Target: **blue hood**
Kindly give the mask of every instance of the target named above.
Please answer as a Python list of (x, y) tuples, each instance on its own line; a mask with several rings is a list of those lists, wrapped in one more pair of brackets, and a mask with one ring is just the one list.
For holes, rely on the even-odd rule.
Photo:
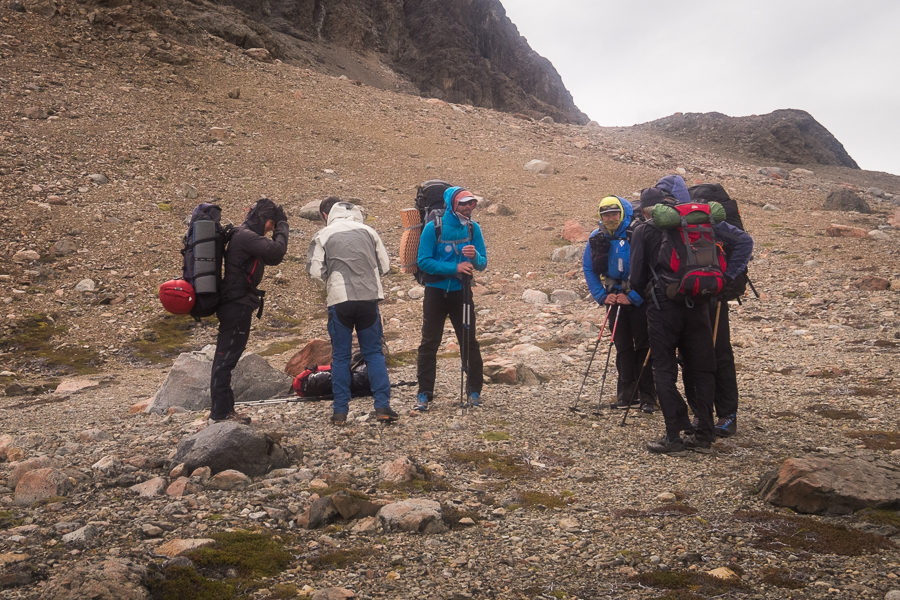
[(677, 204), (691, 203), (690, 195), (684, 179), (678, 175), (669, 175), (662, 178), (656, 183), (655, 187), (665, 192), (666, 194), (675, 198)]
[(614, 196), (617, 198), (623, 217), (616, 230), (613, 234), (610, 235), (601, 220), (599, 223), (599, 228), (595, 232), (599, 231), (613, 238), (618, 239), (625, 237), (625, 233), (632, 221), (633, 215), (633, 206), (631, 202), (619, 196)]

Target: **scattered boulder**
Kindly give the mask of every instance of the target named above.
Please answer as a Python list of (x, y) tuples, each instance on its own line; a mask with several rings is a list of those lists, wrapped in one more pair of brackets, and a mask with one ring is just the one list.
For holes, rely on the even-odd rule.
[(100, 532), (99, 526), (90, 523), (78, 529), (62, 536), (62, 542), (69, 546), (73, 546), (81, 548), (87, 547), (92, 541), (96, 539)]
[(13, 261), (20, 264), (32, 262), (36, 261), (40, 259), (40, 255), (38, 252), (31, 250), (21, 250), (14, 253), (13, 257)]
[(510, 359), (496, 357), (486, 360), (483, 366), (483, 371), (485, 376), (491, 383), (495, 383), (509, 385), (524, 385), (529, 386), (536, 385), (546, 378), (538, 374), (530, 367), (521, 362), (514, 361)]
[(856, 282), (856, 285), (860, 291), (884, 291), (890, 289), (891, 285), (890, 281), (884, 278), (875, 276), (867, 276)]
[(492, 203), (491, 205), (484, 209), (487, 214), (499, 216), (510, 216), (515, 214), (513, 210), (506, 205), (501, 203)]
[(245, 487), (249, 485), (252, 481), (248, 476), (241, 472), (233, 469), (227, 469), (212, 476), (206, 483), (206, 488), (221, 490), (231, 490)]
[(900, 467), (879, 461), (869, 461), (847, 457), (830, 457), (809, 456), (787, 459), (775, 474), (765, 481), (760, 493), (765, 500), (773, 504), (788, 507), (801, 513), (824, 514), (848, 514), (864, 508), (878, 508), (895, 509), (900, 508)]
[(566, 240), (570, 242), (587, 242), (590, 233), (576, 220), (572, 219), (567, 219), (564, 224), (561, 235)]
[(765, 176), (776, 179), (788, 180), (790, 177), (790, 173), (786, 170), (782, 168), (778, 167), (761, 167), (757, 172)]
[(382, 464), (380, 468), (380, 472), (382, 479), (389, 482), (398, 483), (410, 481), (414, 479), (419, 475), (415, 464), (407, 457), (401, 457), (387, 463)]
[(284, 369), (285, 373), (293, 378), (307, 368), (317, 366), (331, 364), (332, 352), (332, 347), (329, 341), (317, 338), (311, 340), (299, 351), (290, 359)]
[(160, 495), (167, 487), (165, 478), (161, 477), (157, 477), (132, 486), (129, 489), (137, 494), (141, 497), (152, 497)]
[(551, 175), (556, 172), (555, 168), (549, 163), (545, 161), (536, 159), (530, 161), (523, 166), (523, 169), (530, 172), (543, 175)]
[(576, 292), (569, 290), (559, 289), (553, 291), (550, 296), (550, 300), (553, 304), (562, 305), (570, 304), (578, 301), (580, 297)]
[(310, 529), (316, 529), (324, 526), (335, 520), (339, 514), (331, 496), (317, 498), (308, 506), (306, 511), (297, 519), (297, 523), (301, 526)]
[(54, 569), (55, 574), (41, 590), (41, 598), (52, 598), (56, 600), (81, 600), (88, 598), (95, 600), (148, 600), (149, 593), (142, 583), (146, 576), (145, 567), (127, 560), (118, 558), (111, 558), (99, 563), (87, 561), (81, 561), (64, 570)]
[(375, 502), (356, 496), (350, 494), (344, 491), (339, 491), (330, 497), (333, 505), (342, 519), (348, 520), (352, 519), (367, 518), (374, 517), (382, 507), (384, 503)]
[(867, 214), (871, 214), (872, 210), (866, 201), (854, 191), (842, 188), (830, 193), (826, 198), (824, 205), (824, 210), (841, 211), (854, 211)]
[(230, 469), (237, 470), (251, 477), (261, 475), (274, 468), (288, 467), (290, 462), (284, 449), (268, 435), (249, 426), (223, 420), (179, 441), (173, 463), (184, 463), (184, 469), (189, 472), (201, 466), (208, 466), (213, 474)]
[(585, 248), (582, 246), (573, 244), (554, 249), (551, 255), (551, 262), (569, 262), (582, 256)]
[(345, 600), (358, 597), (354, 592), (345, 588), (332, 587), (314, 591), (309, 600)]
[(828, 237), (866, 238), (868, 233), (866, 229), (838, 224), (832, 224), (827, 227), (825, 232)]
[(91, 174), (86, 177), (93, 183), (99, 185), (104, 185), (109, 183), (109, 179), (105, 174), (95, 173), (96, 174)]
[(315, 200), (306, 204), (300, 209), (299, 214), (300, 217), (311, 221), (322, 223), (321, 213), (319, 212), (320, 200)]
[(421, 499), (413, 499), (384, 505), (376, 515), (383, 529), (388, 532), (395, 531), (426, 533), (439, 533), (445, 531), (447, 528), (442, 519), (442, 511), (439, 503), (433, 500)]
[(75, 285), (74, 290), (80, 293), (88, 293), (96, 291), (96, 283), (91, 279), (87, 278), (81, 280)]
[(7, 485), (14, 489), (22, 477), (30, 471), (38, 469), (50, 467), (52, 462), (48, 456), (38, 456), (11, 463), (10, 468), (10, 472), (7, 478)]
[(879, 241), (888, 241), (892, 238), (889, 234), (881, 230), (872, 230), (867, 233), (867, 238), (872, 240)]
[(179, 556), (189, 551), (214, 544), (216, 540), (208, 538), (195, 538), (187, 539), (180, 538), (167, 541), (158, 545), (155, 549), (155, 553), (172, 558)]
[(73, 486), (72, 481), (63, 472), (51, 467), (47, 467), (29, 471), (22, 476), (15, 487), (14, 498), (14, 504), (21, 506), (27, 506), (46, 499), (68, 495)]
[(51, 252), (56, 256), (65, 256), (77, 252), (78, 247), (75, 241), (69, 237), (65, 237), (56, 241), (51, 248)]
[(522, 297), (523, 301), (530, 304), (541, 305), (549, 303), (549, 299), (546, 293), (539, 290), (528, 289), (523, 292)]
[(272, 57), (270, 53), (267, 49), (263, 48), (249, 48), (244, 51), (246, 55), (250, 56), (252, 58), (261, 62), (273, 62)]
[[(160, 387), (147, 409), (148, 412), (164, 413), (171, 407), (180, 407), (187, 410), (202, 411), (208, 410), (211, 402), (209, 388), (213, 348), (208, 347), (200, 351), (183, 353), (177, 357), (166, 379)], [(232, 374), (232, 386), (236, 403), (266, 399), (287, 394), (290, 390), (292, 378), (274, 368), (263, 358), (256, 354), (249, 353), (242, 356)]]

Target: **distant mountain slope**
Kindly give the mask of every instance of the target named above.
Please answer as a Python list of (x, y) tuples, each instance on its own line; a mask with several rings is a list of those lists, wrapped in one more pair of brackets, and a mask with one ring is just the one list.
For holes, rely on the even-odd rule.
[(667, 136), (747, 157), (794, 164), (813, 164), (843, 166), (859, 169), (858, 165), (850, 156), (839, 141), (824, 127), (805, 111), (792, 109), (783, 109), (764, 115), (756, 115), (741, 117), (730, 117), (720, 113), (680, 113), (636, 126), (636, 128), (656, 131)]
[[(507, 16), (500, 0), (159, 0), (159, 9), (170, 9), (176, 20), (156, 19), (155, 26), (175, 34), (210, 33), (242, 48), (265, 47), (274, 57), (350, 77), (383, 88), (417, 92), (451, 102), (522, 113), (534, 117), (551, 116), (555, 121), (583, 124), (589, 119), (579, 110), (552, 64), (532, 50)], [(394, 75), (385, 73), (385, 67), (403, 76), (412, 85), (404, 86)], [(109, 5), (98, 0), (97, 5)]]

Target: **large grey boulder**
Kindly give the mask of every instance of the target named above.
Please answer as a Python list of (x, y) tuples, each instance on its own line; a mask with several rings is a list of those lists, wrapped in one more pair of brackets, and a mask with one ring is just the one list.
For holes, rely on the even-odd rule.
[(824, 205), (824, 210), (847, 211), (856, 211), (861, 213), (870, 214), (872, 210), (868, 203), (857, 193), (849, 189), (841, 188), (830, 193), (826, 198)]
[[(147, 412), (164, 413), (169, 407), (179, 407), (189, 410), (197, 411), (208, 410), (211, 402), (209, 386), (214, 349), (211, 345), (200, 351), (183, 353), (177, 357), (167, 377), (148, 406)], [(248, 353), (242, 356), (232, 374), (232, 386), (236, 403), (260, 400), (288, 394), (292, 380), (290, 376), (274, 368), (263, 358), (256, 354)]]
[(847, 514), (863, 508), (876, 508), (895, 509), (900, 508), (900, 468), (891, 464), (848, 457), (807, 456), (787, 459), (775, 474), (766, 481), (761, 490), (762, 497), (770, 503), (791, 508), (801, 513), (824, 514)]
[(291, 463), (283, 448), (268, 435), (249, 426), (230, 421), (223, 421), (210, 425), (197, 433), (183, 439), (178, 443), (174, 463), (184, 463), (186, 472), (191, 472), (197, 468), (207, 466), (213, 474), (230, 469), (238, 471), (252, 477), (264, 474), (274, 468), (286, 467)]
[(378, 512), (376, 516), (384, 531), (388, 532), (399, 531), (425, 533), (438, 533), (446, 531), (447, 527), (443, 521), (440, 504), (436, 501), (424, 499), (412, 499), (385, 505)]

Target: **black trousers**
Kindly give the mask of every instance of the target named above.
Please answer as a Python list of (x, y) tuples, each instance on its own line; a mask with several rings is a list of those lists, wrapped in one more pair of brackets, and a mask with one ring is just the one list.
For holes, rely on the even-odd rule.
[[(733, 349), (730, 340), (729, 307), (727, 301), (719, 301), (718, 327), (716, 327), (716, 302), (709, 302), (709, 313), (712, 329), (715, 333), (715, 356), (716, 360), (714, 406), (716, 417), (721, 418), (737, 413), (738, 404), (738, 390)], [(692, 389), (688, 389), (694, 385), (688, 372), (684, 372), (684, 381), (689, 403), (695, 395)]]
[(693, 410), (699, 422), (697, 438), (713, 441), (713, 399), (715, 392), (715, 355), (708, 307), (704, 302), (689, 309), (684, 303), (661, 297), (658, 307), (651, 303), (647, 310), (648, 330), (653, 361), (653, 375), (660, 407), (664, 417), (667, 435), (674, 439), (690, 422), (685, 403), (676, 386), (678, 367), (676, 352), (680, 352), (683, 362), (685, 386)]
[[(614, 305), (610, 311), (608, 324), (610, 328), (616, 323), (614, 341), (616, 352), (616, 366), (618, 375), (617, 388), (617, 400), (626, 401), (634, 397), (634, 386), (638, 385), (640, 402), (655, 402), (655, 396), (652, 371), (652, 354), (641, 374), (641, 369), (650, 345), (647, 326), (646, 302), (640, 306), (626, 305)], [(622, 312), (616, 324), (617, 311)]]
[(222, 419), (234, 410), (234, 395), (231, 386), (232, 372), (246, 347), (249, 337), (252, 316), (256, 309), (250, 306), (232, 302), (220, 306), (217, 311), (219, 325), (216, 348), (212, 366), (210, 385), (211, 407), (210, 418)]
[[(467, 300), (470, 306), (470, 324), (467, 332), (463, 324), (464, 290), (448, 292), (431, 286), (426, 286), (423, 301), (423, 317), (421, 341), (418, 349), (417, 366), (418, 392), (427, 394), (430, 399), (433, 395), (436, 375), (436, 355), (442, 339), (445, 320), (449, 317), (459, 343), (462, 362), (468, 367), (467, 392), (481, 392), (483, 385), (483, 363), (479, 345), (476, 338), (476, 328), (474, 308), (470, 292)], [(467, 338), (468, 346), (464, 343)]]

